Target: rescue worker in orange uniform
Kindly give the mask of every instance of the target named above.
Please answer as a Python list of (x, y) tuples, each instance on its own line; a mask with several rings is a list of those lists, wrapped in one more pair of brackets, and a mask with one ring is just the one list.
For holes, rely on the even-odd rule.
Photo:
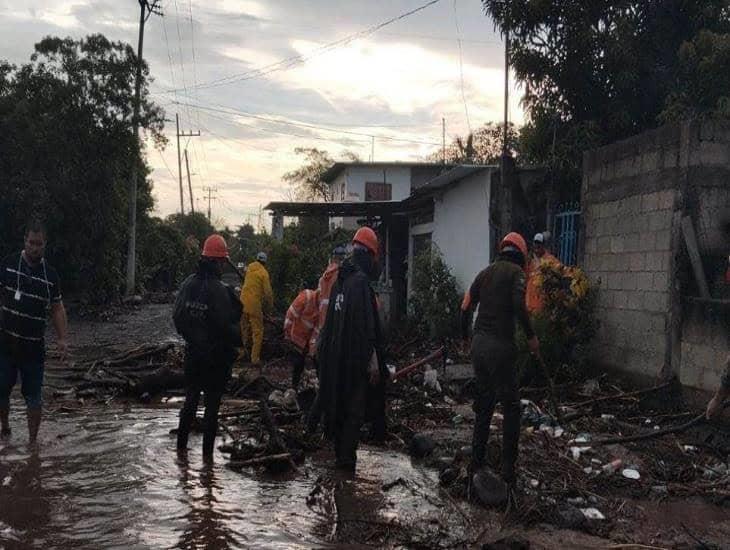
[(502, 479), (509, 486), (514, 485), (520, 428), (520, 414), (518, 382), (518, 374), (516, 366), (517, 350), (515, 339), (515, 324), (519, 323), (526, 335), (530, 351), (534, 354), (539, 354), (539, 344), (526, 308), (525, 295), (525, 262), (527, 255), (527, 246), (523, 237), (513, 232), (504, 237), (500, 245), (498, 258), (477, 276), (465, 296), (462, 305), (462, 332), (467, 342), (475, 307), (479, 305), (471, 346), (471, 354), (476, 384), (476, 395), (473, 407), (476, 414), (473, 433), (471, 470), (476, 471), (485, 465), (485, 457), (491, 422), (496, 403), (501, 401), (503, 409)]
[(244, 347), (250, 347), (250, 361), (255, 365), (260, 363), (264, 331), (264, 313), (273, 310), (273, 294), (268, 271), (266, 270), (267, 256), (265, 252), (259, 252), (255, 261), (248, 265), (241, 291), (241, 301), (243, 305), (243, 314), (241, 318), (241, 331)]
[(544, 233), (538, 233), (534, 236), (533, 243), (533, 250), (528, 262), (527, 271), (526, 301), (528, 310), (530, 314), (535, 314), (541, 312), (544, 306), (544, 298), (541, 289), (538, 284), (539, 269), (543, 262), (559, 265), (560, 261), (546, 249)]
[(284, 337), (290, 348), (287, 353), (288, 362), (292, 365), (292, 386), (295, 390), (299, 384), (306, 362), (307, 357), (310, 353), (310, 347), (317, 324), (319, 315), (318, 304), (318, 291), (306, 289), (299, 293), (286, 312), (284, 324)]

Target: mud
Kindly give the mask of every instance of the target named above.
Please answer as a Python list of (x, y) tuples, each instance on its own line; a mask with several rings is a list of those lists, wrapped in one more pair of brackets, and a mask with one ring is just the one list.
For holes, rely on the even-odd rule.
[[(500, 511), (488, 510), (447, 494), (439, 485), (438, 472), (394, 449), (361, 446), (356, 477), (340, 477), (330, 468), (333, 459), (328, 449), (309, 456), (297, 472), (276, 477), (252, 468), (235, 471), (227, 467), (225, 457), (217, 452), (213, 465), (204, 465), (200, 459), (200, 437), (191, 438), (189, 458), (179, 460), (170, 431), (177, 426), (176, 399), (158, 398), (152, 406), (119, 401), (70, 403), (52, 398), (54, 380), (61, 380), (65, 367), (54, 355), (51, 348), (48, 360), (46, 410), (39, 443), (36, 449), (28, 449), (23, 410), (17, 392), (13, 401), (12, 423), (14, 430), (11, 440), (0, 440), (0, 548), (309, 548), (313, 547), (470, 548), (515, 535), (531, 542), (531, 548), (605, 548), (621, 544), (638, 543), (666, 548), (696, 548), (700, 543), (722, 549), (730, 538), (730, 511), (701, 499), (649, 500), (627, 496), (620, 506), (622, 512), (599, 537), (542, 523), (518, 524), (507, 522)], [(111, 318), (71, 318), (72, 361), (100, 358), (144, 343), (177, 340), (170, 319), (170, 305), (150, 304), (116, 312)], [(434, 435), (442, 449), (454, 450), (470, 440), (472, 414), (466, 402), (451, 408), (464, 419), (455, 424), (433, 422), (423, 430)], [(416, 426), (418, 418), (401, 418), (405, 424)], [(398, 414), (406, 415), (409, 406), (401, 407)]]

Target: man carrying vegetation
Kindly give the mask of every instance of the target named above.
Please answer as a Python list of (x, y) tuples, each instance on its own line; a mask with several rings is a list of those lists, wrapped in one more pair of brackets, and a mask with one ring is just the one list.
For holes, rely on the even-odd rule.
[(250, 347), (250, 362), (255, 365), (260, 364), (264, 332), (264, 311), (270, 312), (273, 308), (273, 293), (268, 272), (265, 266), (267, 262), (267, 254), (259, 251), (255, 261), (248, 265), (241, 291), (241, 300), (244, 310), (241, 319), (241, 331), (244, 347)]
[(472, 446), (472, 471), (476, 471), (485, 466), (485, 455), (491, 421), (496, 403), (499, 399), (502, 404), (504, 414), (502, 460), (502, 478), (508, 486), (514, 485), (520, 426), (520, 414), (518, 384), (518, 375), (515, 365), (517, 350), (515, 340), (515, 325), (517, 320), (527, 337), (530, 351), (534, 354), (539, 354), (539, 345), (525, 305), (525, 263), (527, 255), (527, 248), (524, 238), (517, 233), (509, 233), (501, 242), (497, 260), (476, 276), (462, 303), (462, 334), (467, 341), (475, 307), (479, 304), (471, 347), (471, 353), (476, 382), (476, 395), (473, 407), (476, 414)]
[(337, 468), (348, 471), (355, 471), (360, 430), (365, 418), (369, 384), (376, 386), (384, 374), (383, 353), (384, 345), (375, 295), (369, 281), (378, 279), (379, 242), (375, 232), (366, 226), (358, 230), (353, 239), (353, 254), (343, 262), (331, 293), (327, 317), (320, 339), (318, 351), (320, 391), (319, 397), (325, 421), (325, 434), (334, 441)]
[(528, 261), (527, 272), (526, 297), (527, 308), (530, 314), (540, 313), (544, 307), (544, 300), (543, 291), (538, 282), (540, 275), (540, 266), (545, 263), (553, 265), (560, 265), (560, 261), (553, 255), (547, 251), (545, 233), (536, 233), (533, 239), (533, 249)]
[(21, 392), (26, 402), (29, 437), (30, 443), (35, 443), (41, 422), (42, 408), (42, 392), (45, 352), (44, 336), (49, 309), (57, 338), (57, 346), (63, 361), (67, 353), (67, 316), (62, 300), (59, 275), (45, 260), (46, 230), (40, 222), (31, 220), (26, 229), (23, 250), (4, 259), (0, 265), (0, 415), (1, 435), (7, 437), (11, 432), (9, 424), (9, 397), (19, 375), (21, 379)]
[(186, 383), (186, 397), (180, 415), (177, 439), (177, 447), (179, 454), (187, 451), (188, 438), (202, 391), (205, 405), (203, 439), (203, 458), (208, 460), (212, 459), (218, 422), (218, 412), (225, 387), (228, 381), (236, 354), (235, 348), (241, 345), (239, 326), (241, 315), (241, 305), (233, 290), (221, 282), (223, 266), (229, 262), (226, 242), (221, 235), (212, 235), (206, 239), (196, 273), (187, 278), (183, 283), (174, 306), (173, 317), (176, 329), (186, 341), (184, 366)]

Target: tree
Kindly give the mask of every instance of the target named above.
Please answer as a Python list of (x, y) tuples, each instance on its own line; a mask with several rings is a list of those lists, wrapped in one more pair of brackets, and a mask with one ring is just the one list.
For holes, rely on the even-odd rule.
[(183, 214), (177, 213), (169, 215), (166, 220), (168, 224), (175, 228), (186, 238), (193, 238), (201, 248), (206, 238), (215, 232), (215, 228), (211, 224), (206, 216), (200, 212)]
[(485, 10), (502, 31), (510, 29), (511, 68), (526, 90), (523, 102), (529, 117), (524, 133), (526, 154), (558, 170), (556, 159), (569, 160), (568, 170), (563, 174), (571, 185), (578, 185), (583, 150), (629, 136), (657, 125), (667, 97), (675, 87), (679, 47), (704, 28), (726, 33), (730, 28), (726, 0), (707, 0), (700, 2), (685, 0), (567, 0), (559, 2), (536, 0), (483, 0)]
[[(295, 188), (296, 197), (301, 200), (314, 202), (319, 201), (327, 202), (331, 200), (329, 185), (322, 178), (325, 173), (335, 162), (326, 151), (315, 148), (303, 148), (295, 148), (295, 154), (304, 156), (305, 160), (303, 166), (296, 170), (284, 174), (283, 179)], [(359, 161), (359, 157), (354, 153), (347, 151), (343, 155), (347, 161)]]
[(667, 99), (665, 108), (659, 117), (663, 120), (669, 122), (700, 116), (720, 117), (725, 118), (730, 117), (730, 34), (720, 34), (702, 30), (692, 41), (684, 43), (680, 48), (676, 84)]
[[(140, 179), (136, 206), (141, 219), (147, 216), (153, 205), (148, 167), (132, 130), (134, 83), (137, 59), (132, 47), (121, 42), (112, 42), (101, 35), (93, 35), (81, 40), (46, 38), (36, 45), (30, 62), (19, 67), (0, 62), (0, 230), (4, 238), (0, 242), (0, 253), (18, 250), (22, 241), (22, 228), (30, 215), (37, 215), (45, 219), (49, 230), (49, 256), (60, 271), (66, 290), (79, 291), (90, 299), (105, 300), (118, 295), (122, 281), (127, 238), (128, 183), (133, 163), (138, 162)], [(143, 63), (140, 127), (149, 133), (160, 147), (163, 143), (164, 112), (149, 100), (149, 70)]]
[[(503, 131), (504, 125), (490, 122), (471, 133), (466, 138), (456, 137), (445, 149), (445, 159), (447, 164), (497, 164), (502, 154), (503, 144)], [(520, 145), (518, 131), (511, 122), (508, 126), (508, 147), (511, 152), (519, 155)], [(427, 157), (428, 160), (439, 161), (444, 158), (443, 152), (439, 151), (433, 153)]]

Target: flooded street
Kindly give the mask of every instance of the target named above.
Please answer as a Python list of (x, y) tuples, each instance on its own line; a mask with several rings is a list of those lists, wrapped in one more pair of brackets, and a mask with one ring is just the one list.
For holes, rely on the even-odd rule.
[[(0, 540), (10, 547), (69, 548), (308, 548), (327, 545), (328, 535), (335, 531), (337, 514), (341, 524), (368, 518), (367, 522), (429, 522), (440, 514), (436, 473), (411, 467), (409, 459), (401, 454), (363, 450), (357, 479), (334, 482), (334, 498), (310, 509), (306, 501), (321, 474), (327, 474), (324, 456), (315, 457), (295, 477), (260, 477), (252, 471), (236, 472), (225, 466), (225, 458), (217, 453), (214, 465), (205, 467), (200, 458), (200, 437), (192, 437), (189, 460), (178, 460), (170, 430), (177, 426), (177, 409), (125, 408), (121, 407), (70, 413), (50, 412), (41, 430), (39, 450), (30, 452), (27, 446), (24, 415), (17, 411), (11, 419), (15, 431), (11, 440), (0, 443)], [(381, 485), (402, 477), (410, 488), (394, 487), (384, 498)], [(23, 411), (16, 400), (13, 410)]]

